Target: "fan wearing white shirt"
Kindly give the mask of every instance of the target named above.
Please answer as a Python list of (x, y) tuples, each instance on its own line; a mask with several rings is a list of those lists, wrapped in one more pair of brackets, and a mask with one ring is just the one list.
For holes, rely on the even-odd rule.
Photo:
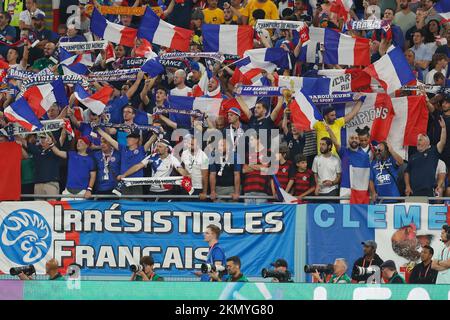
[(183, 152), (181, 156), (181, 160), (184, 167), (190, 175), (192, 180), (192, 185), (195, 190), (193, 194), (199, 195), (199, 200), (205, 200), (207, 196), (208, 184), (208, 176), (209, 160), (205, 152), (201, 150), (198, 139), (189, 137), (187, 142), (188, 146)]
[(33, 29), (32, 22), (32, 17), (39, 15), (37, 14), (42, 14), (45, 18), (45, 12), (37, 8), (37, 4), (36, 0), (26, 0), (25, 3), (27, 10), (25, 10), (20, 13), (19, 20), (19, 27), (21, 30), (26, 29), (30, 30)]
[(174, 88), (170, 91), (170, 95), (175, 96), (188, 96), (192, 93), (192, 89), (185, 84), (186, 76), (187, 76), (185, 71), (181, 69), (178, 69), (174, 74), (173, 83), (174, 81), (175, 88)]

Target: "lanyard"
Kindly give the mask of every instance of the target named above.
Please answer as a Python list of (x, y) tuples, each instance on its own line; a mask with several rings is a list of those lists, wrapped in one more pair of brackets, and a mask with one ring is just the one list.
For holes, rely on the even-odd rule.
[(428, 272), (431, 267), (431, 264), (433, 263), (430, 263), (426, 270), (425, 274), (422, 276), (421, 272), (419, 275), (419, 278), (426, 278)]
[[(208, 252), (206, 261), (208, 262), (210, 258), (210, 256), (214, 247), (218, 244), (216, 243), (214, 244), (210, 247)], [(212, 260), (211, 263), (213, 262)]]
[[(364, 257), (362, 266), (364, 269), (365, 265), (365, 263), (366, 261)], [(370, 267), (372, 262), (374, 259), (372, 258), (369, 262), (368, 268), (369, 267)]]

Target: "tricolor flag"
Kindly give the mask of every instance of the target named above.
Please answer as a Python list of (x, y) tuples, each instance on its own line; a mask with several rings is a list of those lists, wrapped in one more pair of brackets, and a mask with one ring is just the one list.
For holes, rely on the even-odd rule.
[(181, 51), (189, 51), (190, 41), (193, 31), (172, 25), (159, 18), (150, 7), (147, 7), (144, 15), (142, 19), (138, 30), (137, 37), (146, 39), (152, 43), (167, 47)]
[(10, 66), (9, 65), (6, 61), (2, 60), (0, 60), (0, 82), (2, 82), (4, 78), (7, 74), (7, 70), (8, 70)]
[(50, 83), (42, 85), (34, 86), (30, 87), (23, 95), (23, 97), (31, 108), (37, 117), (41, 118), (55, 102), (60, 106), (64, 107), (68, 105), (68, 101), (62, 80), (58, 79)]
[(274, 84), (281, 87), (285, 87), (292, 91), (294, 94), (300, 91), (300, 90), (309, 95), (313, 94), (318, 95), (328, 95), (332, 93), (331, 88), (331, 79), (325, 78), (299, 77), (289, 76), (279, 76), (278, 81)]
[(352, 37), (338, 32), (328, 28), (320, 28), (312, 27), (309, 29), (310, 41), (302, 47), (298, 60), (310, 63), (316, 63), (316, 56), (318, 48), (318, 44), (323, 44), (323, 57), (321, 60), (319, 52), (319, 61), (328, 64), (350, 65), (365, 66), (370, 65), (370, 48), (369, 39), (357, 37)]
[(152, 78), (157, 76), (165, 71), (164, 67), (160, 62), (158, 57), (154, 57), (149, 59), (141, 66), (141, 70), (146, 73)]
[(449, 21), (450, 19), (450, 1), (448, 0), (439, 0), (434, 6), (434, 8), (438, 14), (442, 16), (446, 21)]
[(156, 56), (157, 55), (153, 52), (151, 43), (147, 40), (143, 38), (141, 39), (140, 40), (140, 44), (137, 46), (135, 46), (134, 51), (136, 57), (140, 57), (151, 58)]
[(212, 76), (211, 72), (210, 72), (207, 67), (203, 72), (199, 81), (192, 89), (192, 96), (195, 97), (200, 97), (205, 95), (208, 91), (208, 87), (209, 81)]
[(108, 21), (95, 7), (92, 13), (90, 27), (91, 32), (101, 38), (105, 40), (110, 41), (114, 43), (123, 45), (129, 47), (134, 47), (135, 43), (135, 40), (137, 36), (138, 30)]
[(13, 103), (4, 110), (4, 114), (7, 119), (11, 122), (16, 122), (20, 124), (24, 128), (29, 131), (33, 131), (36, 129), (40, 129), (44, 126), (40, 122), (38, 118), (31, 107), (26, 100), (22, 97)]
[(353, 4), (353, 0), (332, 0), (334, 1), (329, 1), (331, 2), (331, 6), (330, 11), (335, 13), (339, 16), (338, 17), (342, 18), (346, 21), (347, 21), (349, 13)]
[(305, 93), (300, 90), (296, 92), (296, 93), (292, 101), (289, 106), (291, 112), (293, 124), (299, 129), (305, 131), (309, 131), (313, 129), (314, 124), (318, 121), (322, 121), (323, 117), (316, 107), (312, 102), (305, 94)]
[(238, 55), (242, 57), (245, 51), (253, 48), (253, 37), (254, 31), (252, 27), (247, 25), (226, 25), (203, 24), (202, 29), (204, 52), (220, 52), (226, 54)]
[(75, 137), (75, 134), (73, 129), (71, 125), (71, 123), (69, 119), (64, 119), (64, 127), (67, 133), (73, 138)]
[(90, 109), (94, 114), (100, 115), (103, 111), (105, 107), (110, 99), (111, 95), (113, 92), (113, 88), (106, 86), (102, 88), (98, 91), (91, 95), (83, 89), (83, 87), (79, 84), (75, 84), (75, 89), (74, 94), (77, 99), (84, 105)]
[(294, 196), (285, 191), (280, 185), (280, 184), (276, 175), (272, 175), (272, 177), (277, 195), (278, 200), (281, 202), (292, 204), (296, 204), (299, 203), (299, 200)]
[(60, 64), (68, 66), (76, 66), (74, 65), (81, 64), (87, 66), (92, 66), (93, 64), (92, 57), (90, 53), (76, 54), (72, 54), (66, 50), (62, 47), (60, 47), (59, 52), (59, 58)]
[(365, 72), (374, 78), (377, 79), (388, 94), (392, 94), (403, 86), (415, 81), (416, 79), (401, 49), (391, 46), (387, 53), (377, 61), (364, 69)]
[(352, 156), (347, 158), (341, 155), (342, 163), (342, 172), (341, 179), (340, 196), (346, 196), (350, 195), (350, 204), (369, 204), (369, 195), (368, 191), (370, 175), (370, 160), (368, 154), (361, 150), (352, 153)]

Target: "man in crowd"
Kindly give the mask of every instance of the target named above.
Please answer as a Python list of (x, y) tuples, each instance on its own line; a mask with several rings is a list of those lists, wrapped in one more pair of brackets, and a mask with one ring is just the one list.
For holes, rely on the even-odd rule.
[(31, 30), (33, 26), (32, 25), (32, 17), (39, 15), (39, 14), (44, 16), (45, 18), (45, 13), (37, 7), (37, 0), (26, 0), (26, 2), (25, 2), (27, 10), (25, 10), (20, 13), (19, 22), (19, 28), (22, 30), (26, 29)]
[(315, 195), (324, 196), (339, 196), (339, 184), (341, 177), (341, 163), (339, 158), (332, 153), (332, 140), (328, 137), (324, 137), (320, 140), (320, 144), (319, 148), (320, 154), (315, 157), (312, 167), (312, 171), (314, 172), (316, 184)]
[(183, 152), (181, 156), (181, 161), (184, 168), (191, 177), (192, 179), (192, 186), (194, 189), (194, 195), (198, 195), (200, 200), (206, 200), (208, 188), (208, 174), (209, 160), (207, 156), (203, 150), (201, 150), (201, 143), (197, 138), (190, 136), (185, 137), (186, 141), (186, 148)]
[(385, 281), (385, 283), (392, 284), (404, 284), (405, 280), (398, 274), (395, 263), (393, 260), (386, 260), (381, 266), (381, 268), (382, 276)]
[(101, 138), (101, 149), (93, 153), (92, 156), (95, 162), (97, 174), (96, 173), (95, 192), (97, 194), (111, 194), (117, 185), (116, 177), (120, 174), (120, 153), (112, 147), (110, 143), (104, 138)]
[(414, 284), (435, 284), (438, 273), (438, 271), (431, 268), (432, 266), (432, 260), (434, 253), (433, 247), (426, 245), (422, 247), (421, 256), (421, 263), (415, 265), (409, 277), (409, 283)]
[(367, 268), (372, 266), (376, 266), (380, 267), (382, 265), (383, 261), (376, 252), (377, 247), (377, 243), (373, 240), (368, 240), (361, 243), (363, 246), (363, 256), (357, 259), (354, 263), (351, 276), (352, 280), (359, 283), (366, 283), (366, 282), (370, 275), (369, 274), (359, 275), (357, 267)]
[(436, 284), (450, 284), (450, 225), (443, 225), (441, 232), (441, 240), (443, 243), (443, 248), (436, 251), (435, 255), (432, 262), (432, 269), (438, 271), (437, 279), (436, 280)]

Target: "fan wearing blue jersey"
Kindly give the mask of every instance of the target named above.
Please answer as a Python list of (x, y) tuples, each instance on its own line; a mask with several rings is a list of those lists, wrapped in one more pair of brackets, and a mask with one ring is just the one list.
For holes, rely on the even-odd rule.
[(371, 162), (370, 173), (369, 189), (372, 201), (375, 202), (378, 196), (399, 197), (400, 195), (399, 189), (397, 183), (398, 169), (404, 162), (401, 156), (395, 152), (391, 145), (387, 142), (381, 142), (375, 149), (375, 159)]

